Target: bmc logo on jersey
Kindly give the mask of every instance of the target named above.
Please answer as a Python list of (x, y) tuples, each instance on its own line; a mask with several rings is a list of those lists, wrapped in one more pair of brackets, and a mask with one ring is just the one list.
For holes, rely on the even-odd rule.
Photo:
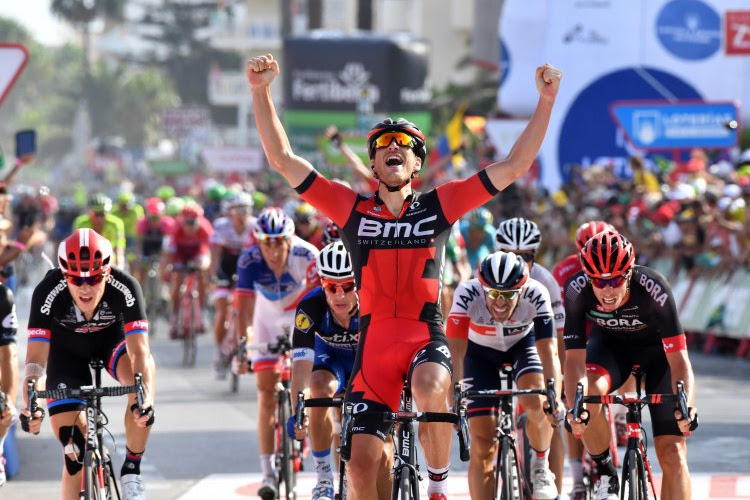
[(390, 221), (385, 223), (375, 220), (364, 218), (360, 220), (357, 236), (362, 237), (366, 237), (375, 238), (379, 237), (390, 238), (404, 238), (433, 236), (435, 233), (435, 229), (429, 225), (437, 219), (436, 214), (413, 223), (405, 221)]

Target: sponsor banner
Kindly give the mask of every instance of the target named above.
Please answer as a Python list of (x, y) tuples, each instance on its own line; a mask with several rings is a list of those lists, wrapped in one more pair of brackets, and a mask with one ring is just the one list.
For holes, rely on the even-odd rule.
[(180, 108), (168, 108), (163, 110), (161, 114), (161, 125), (162, 129), (167, 135), (174, 136), (179, 136), (187, 133), (196, 128), (206, 127), (210, 121), (210, 114), (208, 109), (203, 107), (184, 107)]
[(750, 11), (727, 11), (725, 17), (725, 50), (727, 54), (736, 55), (746, 55), (750, 54)]
[(218, 66), (212, 66), (208, 75), (208, 100), (212, 105), (221, 106), (236, 106), (242, 103), (248, 104), (251, 103), (251, 94), (247, 82), (245, 74), (240, 71), (228, 71), (220, 69)]
[[(425, 41), (404, 35), (389, 37), (369, 35), (324, 37), (319, 34), (287, 38), (284, 45), (284, 101), (287, 108), (301, 110), (357, 111), (365, 114), (386, 113), (392, 110), (427, 110), (431, 95), (427, 86), (428, 46)], [(388, 68), (399, 68), (395, 72)]]
[(242, 147), (204, 147), (202, 151), (202, 157), (209, 171), (218, 172), (255, 172), (259, 171), (264, 167), (265, 159), (262, 149), (258, 148)]
[[(731, 57), (734, 51), (745, 47), (745, 33), (750, 40), (750, 28), (745, 28), (747, 3), (743, 0), (634, 0), (627, 2), (611, 0), (542, 0), (532, 14), (524, 0), (506, 0), (498, 31), (507, 50), (508, 74), (501, 86), (498, 98), (501, 109), (521, 117), (531, 116), (539, 96), (530, 79), (535, 67), (547, 61), (563, 70), (564, 77), (541, 152), (542, 184), (554, 190), (565, 180), (571, 165), (607, 164), (618, 168), (626, 166), (628, 156), (645, 152), (626, 140), (623, 131), (617, 127), (608, 111), (613, 102), (624, 100), (661, 100), (667, 102), (686, 100), (718, 102), (750, 102), (750, 58)], [(731, 44), (725, 37), (729, 35), (729, 22), (735, 27)], [(750, 117), (747, 107), (739, 111), (746, 120)]]

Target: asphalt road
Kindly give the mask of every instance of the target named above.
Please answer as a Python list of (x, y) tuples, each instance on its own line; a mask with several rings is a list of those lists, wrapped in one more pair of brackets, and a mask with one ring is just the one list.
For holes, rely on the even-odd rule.
[[(231, 478), (241, 478), (260, 471), (254, 419), (256, 408), (252, 375), (242, 378), (239, 394), (230, 394), (228, 382), (214, 380), (210, 367), (213, 351), (208, 334), (201, 337), (197, 365), (194, 369), (182, 369), (180, 345), (166, 340), (163, 335), (166, 324), (161, 323), (161, 336), (154, 337), (152, 347), (157, 363), (157, 421), (144, 457), (142, 471), (151, 500), (198, 498), (190, 492), (200, 480), (214, 474), (229, 474)], [(697, 400), (701, 421), (700, 427), (689, 440), (689, 466), (693, 474), (750, 475), (750, 391), (746, 382), (750, 379), (750, 362), (722, 356), (708, 356), (691, 352), (698, 387)], [(14, 500), (59, 498), (59, 480), (62, 464), (61, 447), (46, 424), (42, 433), (36, 437), (17, 432), (21, 461), (21, 472), (0, 490), (0, 498)], [(116, 442), (116, 463), (121, 465), (124, 452), (123, 417), (126, 404), (121, 400), (106, 401), (105, 410), (111, 420), (109, 427)], [(21, 325), (25, 327), (29, 294), (21, 292), (17, 298)], [(456, 443), (453, 448), (452, 470), (466, 470), (466, 464), (459, 461)], [(25, 338), (19, 340), (22, 361), (25, 348)], [(252, 498), (252, 492), (246, 491), (239, 496)], [(651, 450), (654, 465), (656, 460)]]

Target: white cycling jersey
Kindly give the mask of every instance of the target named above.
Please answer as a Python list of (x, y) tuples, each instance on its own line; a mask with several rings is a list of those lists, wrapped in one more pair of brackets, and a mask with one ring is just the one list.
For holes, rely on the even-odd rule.
[(454, 294), (453, 303), (448, 316), (446, 332), (448, 337), (466, 339), (477, 344), (504, 352), (509, 350), (521, 339), (534, 332), (537, 340), (554, 336), (552, 311), (549, 293), (544, 285), (530, 277), (524, 286), (515, 308), (509, 319), (501, 323), (496, 322), (492, 317), (487, 307), (484, 291), (478, 279), (473, 279), (459, 285)]
[(215, 220), (213, 224), (214, 231), (209, 241), (210, 243), (227, 249), (232, 253), (238, 255), (253, 242), (252, 229), (255, 223), (255, 217), (250, 218), (244, 231), (238, 234), (235, 230), (230, 217), (222, 217)]
[(530, 274), (530, 278), (534, 279), (543, 284), (549, 292), (554, 319), (555, 330), (561, 335), (564, 328), (565, 320), (565, 311), (562, 296), (561, 288), (550, 271), (543, 266), (535, 262), (532, 266)]

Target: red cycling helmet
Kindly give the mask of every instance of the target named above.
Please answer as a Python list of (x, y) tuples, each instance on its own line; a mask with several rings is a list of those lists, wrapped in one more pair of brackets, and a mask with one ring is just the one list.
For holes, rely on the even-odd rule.
[(597, 220), (591, 220), (580, 225), (577, 230), (575, 236), (575, 242), (579, 251), (582, 249), (586, 242), (596, 234), (606, 231), (617, 233), (618, 232), (615, 227), (605, 221)]
[(164, 214), (165, 210), (165, 204), (160, 198), (156, 197), (151, 197), (146, 200), (145, 211), (148, 216), (160, 216)]
[(377, 123), (368, 134), (367, 140), (368, 150), (370, 158), (374, 158), (375, 146), (374, 147), (375, 139), (381, 135), (388, 132), (404, 132), (411, 136), (414, 140), (414, 144), (413, 149), (416, 155), (424, 162), (427, 153), (426, 146), (426, 141), (424, 135), (416, 125), (403, 118), (399, 118), (395, 121), (390, 118), (386, 118), (381, 122)]
[(79, 229), (65, 240), (61, 242), (58, 248), (58, 263), (64, 274), (72, 276), (85, 277), (98, 275), (109, 269), (112, 255), (112, 246), (109, 241), (92, 229)]
[(597, 234), (587, 241), (580, 253), (579, 258), (584, 271), (590, 278), (609, 278), (623, 275), (633, 266), (635, 259), (635, 252), (631, 243), (622, 235), (616, 232), (606, 231)]
[(181, 212), (181, 216), (186, 219), (196, 219), (200, 218), (203, 214), (203, 209), (199, 204), (192, 202), (187, 203)]

